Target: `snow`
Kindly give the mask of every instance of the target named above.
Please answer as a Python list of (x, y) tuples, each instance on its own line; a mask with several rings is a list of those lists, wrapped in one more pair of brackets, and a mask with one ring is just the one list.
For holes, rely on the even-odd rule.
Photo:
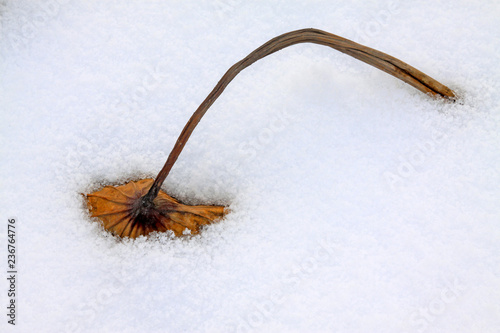
[[(1, 215), (0, 242), (6, 269), (7, 218), (14, 217), (18, 220), (18, 315), (15, 329), (2, 314), (1, 332), (496, 332), (500, 331), (500, 79), (500, 6), (497, 1), (422, 1), (409, 4), (397, 1), (292, 1), (248, 2), (237, 0), (197, 1), (0, 1)], [(170, 194), (189, 203), (227, 204), (232, 211), (224, 221), (205, 228), (199, 236), (179, 240), (165, 234), (147, 239), (117, 241), (88, 218), (82, 195), (105, 185), (156, 176), (188, 118), (230, 66), (267, 40), (284, 32), (311, 26), (360, 42), (399, 58), (451, 87), (461, 98), (455, 103), (435, 100), (383, 72), (333, 50), (306, 43), (280, 51), (244, 70), (229, 86), (198, 126), (163, 187)], [(8, 302), (5, 279), (0, 298), (4, 314)]]

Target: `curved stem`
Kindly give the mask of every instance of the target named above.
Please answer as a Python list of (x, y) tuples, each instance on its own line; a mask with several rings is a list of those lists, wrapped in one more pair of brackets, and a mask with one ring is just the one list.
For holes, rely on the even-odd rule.
[(193, 114), (185, 126), (177, 140), (166, 162), (149, 191), (143, 198), (143, 204), (148, 207), (157, 195), (163, 183), (177, 159), (194, 129), (210, 107), (238, 73), (258, 60), (289, 46), (301, 43), (313, 43), (328, 46), (371, 65), (396, 77), (425, 93), (429, 93), (435, 96), (453, 99), (455, 96), (452, 90), (413, 67), (387, 54), (324, 31), (312, 28), (293, 31), (281, 35), (270, 40), (252, 52), (246, 57), (232, 66), (224, 75), (210, 93)]

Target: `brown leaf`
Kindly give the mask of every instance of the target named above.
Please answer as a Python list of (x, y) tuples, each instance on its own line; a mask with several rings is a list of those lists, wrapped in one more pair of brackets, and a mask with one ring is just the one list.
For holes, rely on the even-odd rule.
[(156, 231), (163, 232), (171, 229), (176, 236), (182, 236), (187, 228), (194, 234), (198, 233), (201, 226), (211, 223), (223, 217), (227, 210), (222, 206), (194, 206), (186, 205), (171, 197), (161, 190), (153, 201), (153, 207), (141, 207), (142, 198), (148, 191), (153, 183), (153, 178), (130, 182), (120, 186), (107, 186), (100, 190), (86, 195), (88, 206), (92, 217), (100, 218), (105, 229), (118, 236), (134, 238)]
[(226, 210), (221, 206), (189, 206), (181, 203), (160, 190), (161, 186), (172, 168), (194, 129), (211, 106), (237, 74), (255, 62), (286, 47), (301, 43), (313, 43), (330, 47), (371, 65), (398, 78), (425, 93), (445, 98), (454, 101), (456, 97), (452, 90), (424, 73), (398, 59), (379, 51), (362, 45), (341, 37), (321, 30), (309, 28), (288, 32), (274, 38), (263, 44), (241, 60), (233, 65), (224, 75), (191, 117), (179, 136), (162, 169), (155, 180), (147, 179), (129, 183), (118, 187), (106, 186), (101, 190), (87, 195), (88, 205), (92, 216), (97, 217), (102, 221), (105, 228), (119, 236), (135, 238), (141, 235), (147, 235), (154, 231), (174, 230), (175, 235), (181, 236), (187, 228), (193, 233), (199, 232), (200, 227), (224, 216)]

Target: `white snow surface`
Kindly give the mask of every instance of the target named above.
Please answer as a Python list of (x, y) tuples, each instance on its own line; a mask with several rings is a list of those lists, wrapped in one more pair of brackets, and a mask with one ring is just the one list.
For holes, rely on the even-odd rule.
[[(17, 326), (7, 324), (7, 280), (1, 281), (0, 332), (500, 332), (500, 6), (498, 1), (354, 1), (284, 1), (248, 2), (237, 0), (197, 1), (146, 1), (0, 0), (1, 219), (0, 234), (2, 277), (7, 272), (7, 218), (17, 218)], [(227, 69), (267, 40), (285, 32), (310, 27), (326, 30), (395, 56), (451, 87), (460, 97), (456, 103), (437, 100), (376, 69), (332, 49), (312, 44), (296, 45), (269, 56), (241, 72), (203, 118), (162, 188), (187, 203), (224, 204), (232, 210), (223, 221), (205, 228), (200, 235), (178, 239), (167, 233), (135, 240), (120, 240), (110, 235), (88, 216), (82, 194), (113, 184), (156, 176), (184, 125)]]

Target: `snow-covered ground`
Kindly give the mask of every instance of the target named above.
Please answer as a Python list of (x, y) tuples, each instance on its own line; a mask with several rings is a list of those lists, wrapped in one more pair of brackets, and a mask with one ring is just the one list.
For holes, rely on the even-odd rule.
[[(500, 6), (498, 1), (373, 1), (288, 1), (248, 2), (237, 0), (197, 1), (144, 1), (0, 0), (0, 89), (1, 133), (0, 264), (2, 268), (0, 332), (500, 332)], [(234, 63), (272, 37), (288, 31), (310, 27), (322, 29), (386, 52), (420, 69), (455, 90), (461, 98), (455, 103), (435, 100), (383, 72), (326, 47), (306, 43), (285, 49), (244, 70), (231, 84), (198, 126), (163, 187), (167, 192), (187, 202), (225, 204), (233, 211), (221, 222), (206, 228), (199, 236), (180, 240), (164, 234), (150, 240), (120, 241), (110, 236), (88, 217), (82, 195), (105, 185), (156, 176), (188, 118), (223, 74)], [(7, 323), (7, 218), (17, 218), (17, 315), (15, 328)]]

